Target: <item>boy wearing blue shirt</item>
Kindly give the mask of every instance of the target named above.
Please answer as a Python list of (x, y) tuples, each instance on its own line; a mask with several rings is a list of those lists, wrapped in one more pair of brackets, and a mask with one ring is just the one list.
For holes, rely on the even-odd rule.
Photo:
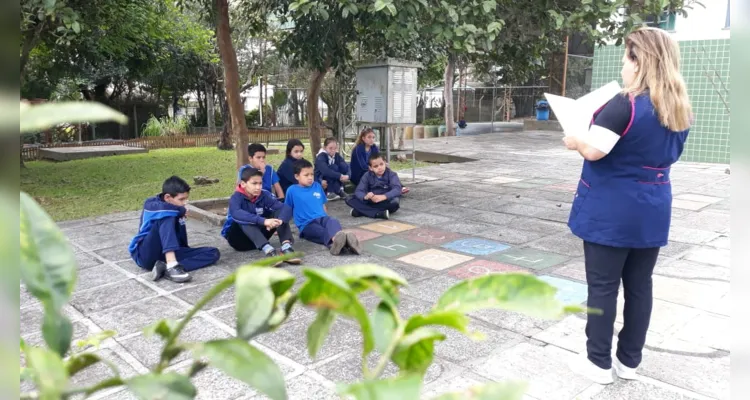
[(165, 277), (169, 280), (179, 283), (188, 282), (191, 278), (187, 271), (193, 271), (216, 263), (220, 257), (219, 249), (212, 247), (189, 248), (186, 226), (186, 210), (185, 206), (189, 197), (190, 187), (184, 180), (176, 176), (172, 176), (163, 182), (161, 193), (146, 200), (141, 214), (138, 233), (132, 240), (128, 249), (134, 261), (139, 267), (152, 270), (151, 279), (155, 281)]
[(313, 164), (304, 159), (294, 162), (295, 177), (299, 183), (289, 187), (285, 203), (293, 208), (293, 216), (295, 223), (299, 229), (301, 238), (323, 245), (329, 248), (332, 255), (340, 255), (344, 249), (356, 254), (362, 254), (362, 249), (358, 240), (352, 232), (343, 232), (339, 221), (327, 215), (325, 205), (327, 201), (324, 191), (320, 183), (314, 180)]
[[(231, 247), (238, 251), (260, 250), (267, 257), (275, 257), (278, 253), (268, 241), (277, 231), (281, 244), (278, 254), (287, 255), (294, 253), (292, 246), (293, 241), (291, 228), (289, 222), (292, 216), (291, 208), (277, 200), (267, 191), (262, 189), (262, 172), (252, 167), (248, 167), (242, 170), (240, 183), (230, 198), (227, 217), (221, 233)], [(286, 261), (291, 264), (300, 264), (302, 259), (294, 258)], [(280, 266), (281, 261), (273, 266)]]
[(266, 164), (266, 156), (267, 150), (262, 144), (256, 143), (248, 145), (248, 159), (249, 163), (240, 168), (238, 172), (238, 181), (241, 181), (241, 175), (243, 170), (247, 168), (252, 167), (262, 172), (263, 175), (262, 180), (263, 186), (262, 188), (281, 201), (283, 202), (285, 194), (281, 187), (279, 177), (271, 165)]
[(363, 175), (355, 191), (354, 196), (346, 201), (347, 205), (352, 206), (351, 215), (354, 217), (366, 216), (372, 218), (389, 219), (391, 213), (396, 212), (400, 206), (400, 197), (402, 194), (402, 185), (396, 173), (387, 168), (384, 160), (379, 153), (372, 153), (368, 160), (369, 164), (369, 171)]

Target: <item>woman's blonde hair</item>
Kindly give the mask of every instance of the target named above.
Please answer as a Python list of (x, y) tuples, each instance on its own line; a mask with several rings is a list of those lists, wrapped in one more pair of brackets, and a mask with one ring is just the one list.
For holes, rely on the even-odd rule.
[(363, 143), (363, 139), (366, 135), (370, 133), (374, 133), (373, 129), (368, 127), (366, 128), (364, 128), (359, 134), (355, 142), (355, 146), (357, 146), (362, 143)]
[(664, 31), (656, 28), (641, 28), (627, 35), (625, 40), (626, 56), (638, 66), (635, 76), (632, 82), (624, 88), (625, 92), (634, 96), (642, 94), (648, 91), (650, 98), (661, 124), (672, 131), (679, 132), (688, 129), (691, 123), (692, 113), (685, 82), (679, 70), (680, 57), (679, 44)]

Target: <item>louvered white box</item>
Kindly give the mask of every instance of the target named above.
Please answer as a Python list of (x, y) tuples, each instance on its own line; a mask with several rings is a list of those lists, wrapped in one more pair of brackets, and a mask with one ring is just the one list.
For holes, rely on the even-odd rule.
[(356, 74), (356, 81), (357, 97), (356, 108), (357, 122), (363, 124), (379, 125), (402, 124), (416, 124), (417, 72), (422, 64), (389, 59), (384, 61), (358, 67)]

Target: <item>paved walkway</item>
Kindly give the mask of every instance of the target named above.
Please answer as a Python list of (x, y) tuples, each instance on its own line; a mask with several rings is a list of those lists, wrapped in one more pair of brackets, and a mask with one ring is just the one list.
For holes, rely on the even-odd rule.
[[(558, 133), (525, 132), (418, 141), (418, 149), (475, 158), (476, 162), (434, 166), (417, 170), (417, 177), (428, 182), (416, 184), (391, 222), (351, 218), (343, 203), (331, 203), (330, 211), (364, 240), (367, 256), (332, 258), (323, 247), (304, 242), (295, 246), (306, 253), (305, 264), (322, 268), (354, 262), (374, 262), (394, 269), (410, 280), (401, 305), (402, 316), (426, 311), (443, 291), (464, 278), (494, 272), (517, 270), (533, 272), (560, 289), (560, 298), (567, 302), (585, 302), (586, 292), (581, 243), (565, 227), (582, 160), (575, 153), (564, 150)], [(570, 316), (560, 321), (541, 321), (510, 312), (490, 311), (471, 313), (472, 327), (485, 333), (487, 340), (477, 343), (454, 333), (436, 347), (435, 363), (426, 374), (425, 398), (486, 381), (520, 379), (530, 382), (527, 399), (729, 399), (729, 178), (723, 165), (680, 163), (672, 171), (675, 199), (671, 242), (662, 252), (654, 277), (655, 295), (654, 310), (639, 382), (622, 382), (604, 387), (572, 374), (565, 365), (568, 358), (585, 349), (585, 317)], [(77, 252), (80, 278), (68, 312), (74, 321), (76, 339), (107, 328), (119, 332), (115, 339), (106, 341), (99, 351), (121, 368), (123, 376), (143, 371), (157, 361), (158, 340), (143, 337), (140, 329), (159, 318), (180, 318), (217, 280), (259, 255), (233, 252), (220, 237), (217, 228), (189, 221), (191, 245), (212, 244), (222, 249), (222, 259), (218, 265), (195, 273), (191, 283), (180, 285), (168, 281), (150, 282), (128, 257), (126, 246), (136, 229), (138, 213), (132, 212), (61, 223)], [(258, 345), (277, 361), (285, 374), (291, 399), (333, 399), (335, 383), (359, 379), (359, 332), (355, 324), (339, 319), (315, 361), (307, 356), (305, 333), (314, 316), (302, 309), (280, 331), (258, 338)], [(226, 337), (233, 333), (233, 291), (213, 301), (183, 335), (186, 341)], [(213, 369), (197, 377), (200, 399), (260, 399), (255, 391)], [(41, 308), (22, 289), (20, 332), (28, 342), (41, 343)], [(98, 367), (83, 372), (75, 381), (85, 383), (105, 377), (106, 369)], [(133, 399), (129, 393), (122, 391), (103, 395), (109, 399)], [(189, 361), (182, 356), (175, 368), (184, 369)], [(376, 303), (371, 296), (363, 299), (370, 309)], [(289, 269), (300, 277), (299, 266)]]

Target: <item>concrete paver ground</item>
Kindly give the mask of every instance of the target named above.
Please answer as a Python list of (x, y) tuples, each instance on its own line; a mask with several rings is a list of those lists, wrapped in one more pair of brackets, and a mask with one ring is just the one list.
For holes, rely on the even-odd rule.
[[(411, 282), (402, 295), (401, 315), (426, 312), (444, 291), (462, 279), (494, 272), (521, 271), (536, 274), (559, 289), (558, 295), (564, 302), (585, 302), (586, 288), (581, 242), (565, 227), (581, 165), (580, 156), (563, 148), (558, 132), (516, 132), (417, 141), (417, 149), (470, 157), (478, 161), (421, 168), (415, 172), (420, 183), (410, 183), (411, 172), (402, 174), (412, 190), (390, 222), (351, 218), (343, 201), (329, 203), (329, 212), (358, 234), (368, 252), (362, 256), (331, 257), (324, 247), (300, 240), (295, 249), (306, 253), (305, 265), (323, 268), (358, 262), (378, 263), (399, 272)], [(729, 178), (723, 165), (679, 163), (673, 169), (674, 211), (670, 244), (663, 249), (654, 276), (654, 311), (638, 382), (619, 381), (604, 388), (570, 372), (567, 359), (585, 350), (585, 316), (571, 315), (560, 321), (544, 321), (496, 309), (470, 313), (472, 329), (485, 333), (486, 340), (477, 342), (450, 332), (447, 340), (436, 345), (436, 360), (425, 376), (424, 398), (488, 381), (520, 379), (530, 383), (526, 399), (729, 399), (729, 218)], [(157, 361), (158, 339), (143, 337), (142, 328), (160, 318), (180, 318), (216, 282), (241, 265), (260, 257), (258, 252), (241, 253), (231, 250), (215, 227), (189, 221), (191, 245), (219, 246), (223, 255), (218, 265), (195, 272), (192, 283), (153, 282), (129, 259), (126, 247), (137, 227), (137, 211), (61, 223), (77, 253), (80, 277), (71, 303), (66, 310), (74, 322), (76, 339), (108, 328), (117, 331), (116, 338), (104, 342), (100, 351), (128, 376), (145, 370)], [(334, 399), (336, 383), (360, 379), (360, 334), (355, 324), (339, 318), (316, 360), (308, 358), (305, 333), (315, 314), (299, 309), (279, 331), (258, 338), (255, 344), (277, 361), (286, 377), (290, 399)], [(233, 335), (234, 293), (231, 289), (209, 304), (182, 334), (187, 342)], [(255, 390), (211, 368), (196, 378), (200, 399), (263, 399)], [(41, 307), (22, 288), (20, 333), (29, 343), (41, 343)], [(75, 377), (82, 384), (100, 379), (110, 372), (100, 365)], [(119, 389), (101, 394), (106, 399), (131, 399), (132, 394)], [(173, 368), (187, 369), (189, 360), (181, 357)], [(377, 303), (371, 295), (362, 299), (369, 309)], [(302, 267), (288, 267), (299, 278)], [(616, 331), (623, 321), (618, 317)]]

